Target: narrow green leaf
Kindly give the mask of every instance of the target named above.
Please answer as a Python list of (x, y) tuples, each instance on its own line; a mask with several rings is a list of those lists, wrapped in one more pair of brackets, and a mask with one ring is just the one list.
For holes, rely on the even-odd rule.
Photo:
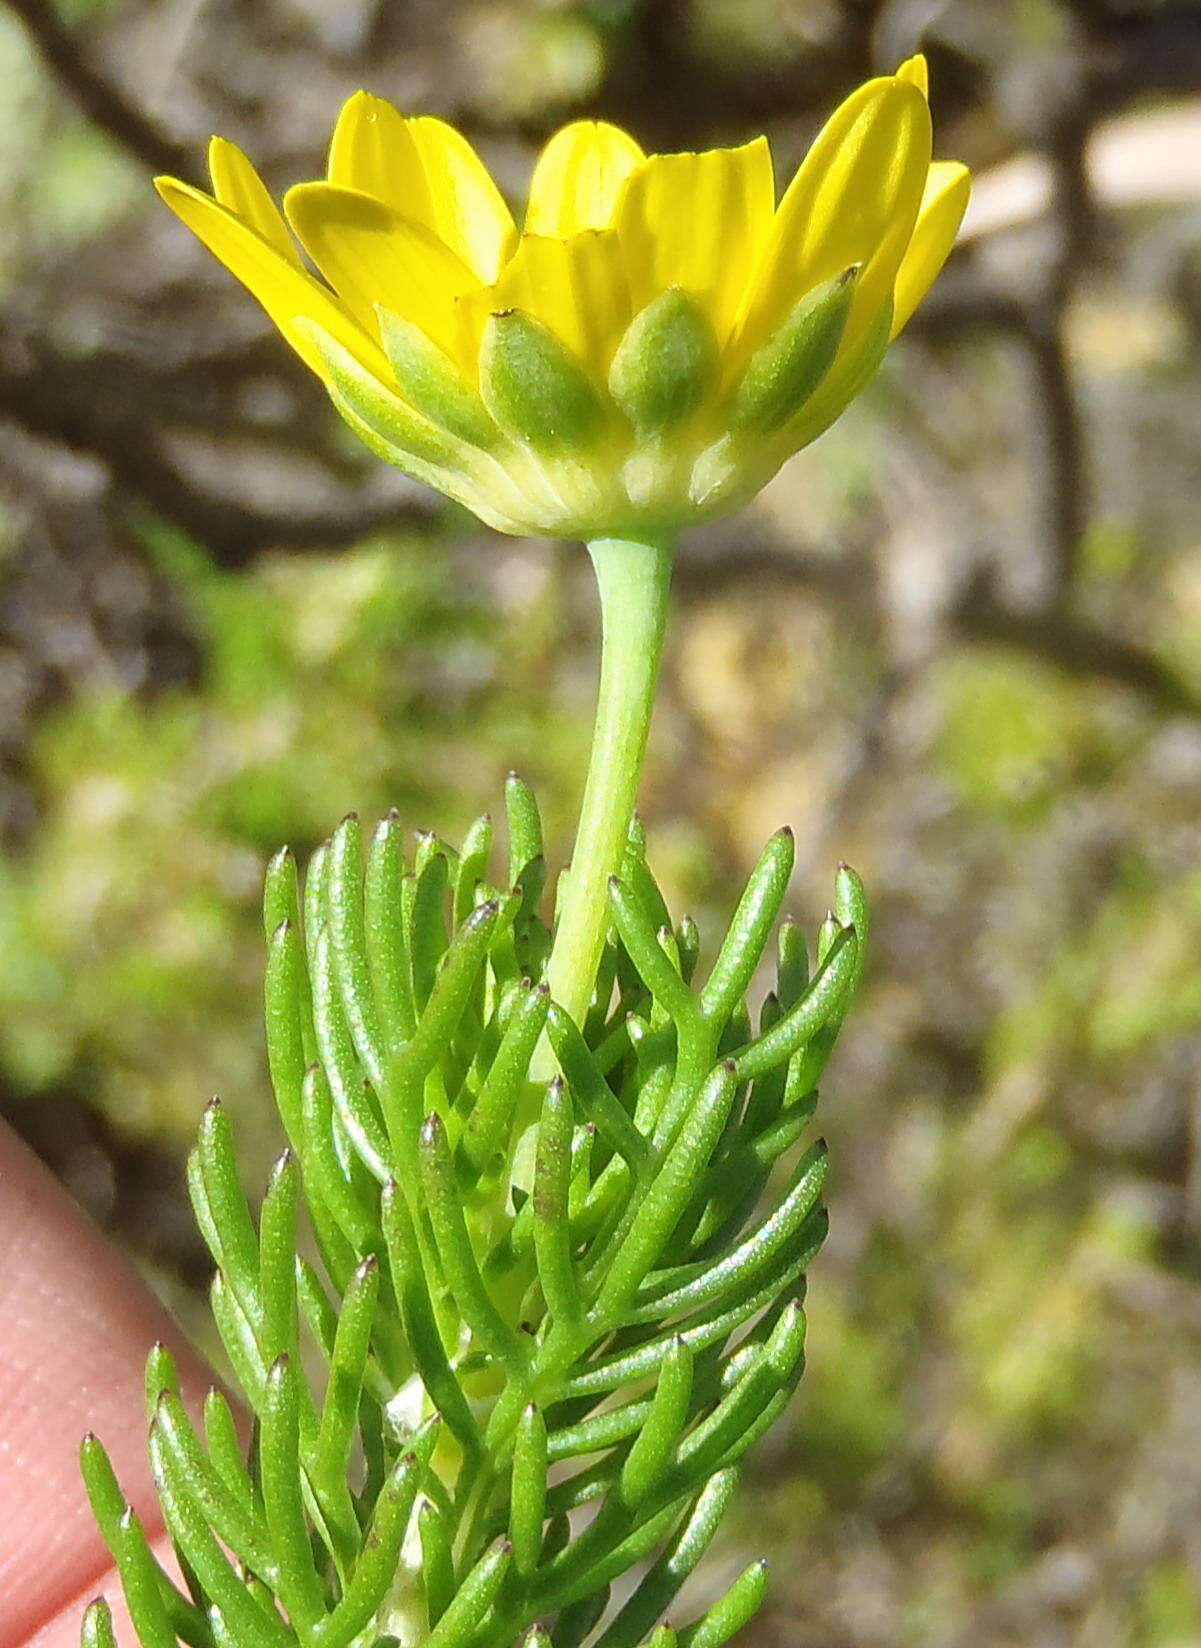
[(312, 1267), (302, 1258), (298, 1258), (296, 1279), (298, 1303), (307, 1325), (327, 1364), (332, 1359), (337, 1323), (337, 1313)]
[(262, 1303), (263, 1321), (260, 1342), (265, 1362), (273, 1361), (278, 1355), (296, 1353), (298, 1328), (295, 1288), (295, 1260), (299, 1187), (299, 1169), (291, 1150), (286, 1150), (278, 1159), (272, 1171), (260, 1213), (259, 1292)]
[(483, 1280), (465, 1222), (444, 1124), (436, 1113), (429, 1114), (421, 1128), (419, 1149), (422, 1183), (438, 1253), (446, 1281), (468, 1327), (489, 1354), (513, 1373), (523, 1372), (527, 1355), (516, 1332), (505, 1322), (496, 1307)]
[(535, 1604), (541, 1613), (567, 1607), (609, 1583), (635, 1566), (668, 1535), (679, 1514), (679, 1504), (647, 1516), (628, 1533), (595, 1538), (594, 1530), (600, 1531), (598, 1520), (546, 1570)]
[(689, 915), (684, 915), (676, 932), (676, 939), (680, 962), (681, 975), (687, 983), (691, 983), (699, 957), (700, 949), (700, 935), (695, 920)]
[(239, 1384), (256, 1413), (261, 1403), (266, 1371), (254, 1332), (231, 1288), (222, 1273), (217, 1271), (210, 1288), (210, 1303), (216, 1327)]
[(791, 1057), (803, 1044), (817, 1034), (840, 1010), (854, 975), (857, 947), (854, 929), (841, 929), (814, 979), (798, 1002), (767, 1035), (759, 1038), (732, 1056), (740, 1080), (760, 1075), (776, 1064)]
[(657, 1492), (666, 1498), (697, 1483), (746, 1451), (749, 1428), (802, 1364), (806, 1320), (799, 1305), (792, 1301), (782, 1313), (766, 1344), (710, 1415), (682, 1441), (675, 1462)]
[(264, 989), (266, 1041), (270, 1079), (286, 1135), (293, 1146), (299, 1146), (301, 1123), (301, 1086), (307, 1061), (316, 1056), (316, 1039), (311, 1020), (312, 1009), (311, 996), (297, 925), (286, 920), (270, 935)]
[(294, 1648), (293, 1641), (276, 1614), (259, 1604), (225, 1556), (195, 1501), (189, 1496), (156, 1424), (151, 1427), (149, 1449), (162, 1511), (173, 1540), (194, 1571), (209, 1597), (225, 1616), (231, 1630), (245, 1640), (262, 1644), (264, 1648)]
[(413, 1036), (392, 1062), (382, 1092), (394, 1163), (403, 1190), (414, 1208), (419, 1173), (418, 1138), (427, 1078), (449, 1046), (473, 992), (501, 913), (498, 902), (490, 901), (475, 908), (449, 946)]
[(145, 1370), (145, 1395), (147, 1423), (152, 1419), (157, 1408), (159, 1398), (164, 1391), (179, 1395), (179, 1384), (174, 1361), (170, 1351), (162, 1341), (158, 1341), (153, 1346), (147, 1358)]
[(89, 1431), (80, 1445), (79, 1464), (92, 1513), (108, 1548), (113, 1552), (117, 1537), (119, 1524), (126, 1508), (126, 1503), (107, 1453), (99, 1439)]
[(218, 1099), (212, 1099), (203, 1112), (197, 1143), (199, 1168), (213, 1226), (219, 1245), (218, 1261), (241, 1308), (257, 1332), (263, 1328), (263, 1310), (258, 1288), (258, 1241), (241, 1184), (228, 1114)]
[(117, 1648), (117, 1641), (113, 1628), (111, 1612), (105, 1600), (98, 1596), (90, 1602), (85, 1610), (81, 1625), (81, 1648)]
[(135, 1631), (143, 1648), (176, 1648), (176, 1635), (162, 1595), (162, 1573), (150, 1549), (140, 1521), (132, 1509), (127, 1507), (121, 1517), (118, 1529), (117, 1548), (113, 1553), (120, 1574), (126, 1602)]
[(547, 1487), (548, 1449), (546, 1424), (538, 1407), (531, 1403), (524, 1409), (515, 1437), (510, 1489), (509, 1530), (514, 1578), (526, 1583), (534, 1574), (541, 1554)]
[(544, 856), (542, 824), (537, 801), (529, 787), (515, 772), (509, 772), (505, 787), (505, 802), (509, 847), (509, 885), (517, 885), (529, 865)]
[(329, 842), (323, 842), (311, 854), (306, 867), (303, 892), (303, 932), (306, 955), (311, 968), (316, 940), (319, 932), (325, 924), (325, 883), (328, 865)]
[(427, 1638), (423, 1648), (465, 1648), (492, 1606), (498, 1595), (510, 1561), (511, 1551), (507, 1541), (502, 1541), (485, 1553), (461, 1582), (454, 1597)]
[(477, 1457), (481, 1445), (475, 1418), (447, 1358), (438, 1328), (418, 1245), (405, 1197), (394, 1181), (385, 1187), (381, 1201), (381, 1216), (392, 1278), (406, 1336), (425, 1390), (450, 1429), (470, 1456)]
[(582, 1114), (592, 1121), (607, 1144), (624, 1158), (635, 1172), (642, 1172), (651, 1160), (646, 1142), (604, 1078), (597, 1062), (571, 1018), (553, 1001), (548, 1008), (547, 1029), (552, 1046), (572, 1095)]
[(326, 1614), (323, 1587), (314, 1566), (311, 1538), (304, 1506), (300, 1452), (300, 1403), (299, 1382), (292, 1358), (281, 1354), (268, 1371), (262, 1419), (259, 1458), (265, 1514), (278, 1564), (274, 1585), (291, 1622), (302, 1632), (309, 1632)]
[[(753, 1081), (739, 1125), (740, 1138), (759, 1132), (777, 1115), (785, 1099), (790, 1061), (774, 1066)], [(773, 990), (765, 998), (761, 1009), (757, 1035), (763, 1038), (780, 1022), (784, 1011), (776, 994)]]
[(422, 863), (420, 851), (412, 880), (406, 879), (406, 884), (411, 890), (407, 899), (406, 942), (410, 966), (411, 994), (418, 1014), (422, 1012), (432, 992), (439, 962), (448, 947), (444, 913), (445, 898), (449, 880), (449, 862), (445, 852), (434, 850)]
[(486, 876), (492, 840), (492, 821), (489, 813), (484, 813), (470, 825), (464, 836), (459, 861), (455, 872), (453, 910), (453, 919), (456, 930), (466, 920), (475, 905), (480, 884)]
[(425, 1074), (450, 1044), (486, 956), (501, 913), (499, 902), (492, 900), (476, 906), (456, 933), (445, 953), (412, 1039), (393, 1066), (405, 1064)]
[[(635, 1648), (658, 1617), (670, 1606), (711, 1542), (732, 1497), (737, 1481), (737, 1471), (731, 1468), (716, 1474), (701, 1491), (694, 1506), (670, 1547), (641, 1579), (633, 1593), (596, 1643), (596, 1648)], [(649, 1639), (657, 1644), (664, 1626)]]
[[(802, 1135), (811, 1121), (816, 1110), (817, 1096), (813, 1091), (806, 1091), (798, 1099), (784, 1108), (774, 1122), (751, 1140), (746, 1152), (761, 1169), (769, 1169)], [(727, 1163), (732, 1171), (735, 1164), (732, 1154)]]
[(727, 1060), (714, 1071), (699, 1093), (678, 1135), (644, 1194), (625, 1237), (602, 1284), (589, 1320), (608, 1326), (614, 1324), (666, 1246), (723, 1131), (736, 1092), (736, 1072), (733, 1063)]
[(838, 866), (835, 880), (834, 915), (844, 928), (854, 928), (858, 939), (855, 971), (851, 986), (851, 994), (859, 982), (869, 935), (869, 909), (864, 885), (860, 877), (849, 865), (843, 863)]
[(586, 1455), (607, 1448), (636, 1434), (645, 1422), (651, 1410), (651, 1398), (603, 1410), (575, 1424), (561, 1426), (554, 1431), (549, 1440), (548, 1452), (551, 1462), (556, 1463), (569, 1458)]
[(287, 846), (278, 850), (269, 861), (264, 878), (263, 905), (263, 924), (264, 938), (269, 941), (284, 921), (298, 926), (300, 913), (298, 873), (295, 858)]
[(320, 1207), (326, 1209), (357, 1253), (369, 1248), (375, 1234), (368, 1209), (348, 1175), (335, 1144), (335, 1116), (328, 1082), (321, 1065), (312, 1065), (305, 1076), (302, 1092), (304, 1179), (310, 1208)]
[(344, 1013), (334, 968), (332, 942), (328, 927), (321, 927), (313, 948), (313, 982), (314, 1011), (321, 1062), (326, 1072), (335, 1109), (360, 1158), (381, 1183), (389, 1176), (387, 1138), (362, 1074)]
[[(107, 1548), (122, 1574), (134, 1564), (140, 1574), (148, 1557), (157, 1576), (159, 1593), (174, 1633), (197, 1648), (211, 1648), (210, 1635), (202, 1615), (180, 1594), (155, 1561), (148, 1549), (142, 1551), (145, 1541), (138, 1523), (128, 1524), (125, 1519), (128, 1509), (105, 1451), (95, 1436), (90, 1433), (84, 1439), (80, 1451), (80, 1467), (90, 1505)], [(134, 1584), (141, 1583), (135, 1574)]]
[(660, 1364), (658, 1383), (646, 1421), (622, 1465), (619, 1481), (619, 1496), (630, 1510), (640, 1505), (658, 1483), (674, 1450), (687, 1419), (692, 1392), (693, 1364), (692, 1354), (683, 1339), (678, 1336), (671, 1343)]
[(573, 1258), (569, 1208), (573, 1118), (570, 1098), (560, 1077), (549, 1083), (543, 1104), (537, 1139), (533, 1193), (534, 1241), (539, 1281), (550, 1314), (555, 1323), (574, 1324), (580, 1320), (582, 1308)]
[(842, 926), (834, 912), (830, 910), (823, 920), (818, 932), (816, 947), (816, 956), (820, 967), (829, 957), (842, 932)]
[(528, 1077), (530, 1062), (546, 1021), (550, 989), (544, 984), (533, 987), (523, 980), (523, 986), (483, 1085), (464, 1129), (462, 1148), (470, 1168), (478, 1175), (507, 1143), (517, 1114), (518, 1101)]
[(413, 997), (411, 966), (407, 951), (403, 890), (406, 868), (403, 837), (398, 815), (393, 811), (377, 825), (368, 849), (364, 877), (364, 925), (366, 949), (383, 1036), (389, 1053), (394, 1053), (402, 1041), (411, 1034), (417, 1018)]
[(808, 983), (809, 975), (808, 957), (803, 932), (791, 917), (785, 917), (779, 929), (777, 937), (777, 980), (776, 993), (782, 1008), (786, 1011), (798, 1001)]
[(236, 1422), (229, 1404), (217, 1387), (211, 1387), (206, 1394), (203, 1411), (205, 1443), (209, 1457), (229, 1496), (248, 1513), (255, 1503), (255, 1493), (244, 1459)]
[(253, 1501), (248, 1505), (241, 1495), (231, 1492), (223, 1477), (203, 1450), (179, 1397), (165, 1391), (160, 1396), (153, 1421), (163, 1444), (175, 1466), (180, 1490), (186, 1493), (225, 1546), (267, 1583), (274, 1579), (276, 1566), (270, 1531)]
[(670, 925), (671, 919), (669, 910), (660, 888), (650, 869), (647, 858), (647, 837), (644, 822), (636, 811), (631, 818), (619, 873), (621, 877), (631, 888), (650, 914), (653, 927), (658, 928)]
[(562, 1385), (560, 1394), (565, 1399), (595, 1396), (620, 1389), (624, 1385), (653, 1376), (677, 1333), (694, 1353), (720, 1343), (765, 1308), (773, 1304), (803, 1273), (809, 1257), (807, 1250), (796, 1258), (789, 1254), (760, 1279), (758, 1285), (736, 1300), (712, 1314), (700, 1313), (688, 1324), (630, 1350), (615, 1353), (568, 1377)]
[(610, 1584), (603, 1584), (591, 1593), (561, 1610), (555, 1625), (554, 1640), (555, 1648), (578, 1648), (597, 1626), (608, 1605), (611, 1589)]
[(343, 1011), (357, 1054), (370, 1079), (378, 1087), (383, 1074), (384, 1050), (367, 949), (362, 870), (362, 837), (358, 816), (352, 812), (343, 819), (331, 838), (325, 887), (325, 907), (331, 936), (334, 970), (341, 994)]
[(747, 1569), (714, 1607), (700, 1620), (685, 1629), (679, 1636), (680, 1648), (721, 1648), (747, 1624), (761, 1606), (766, 1590), (767, 1564), (761, 1559)]
[(334, 1610), (318, 1622), (310, 1634), (311, 1648), (344, 1648), (370, 1623), (394, 1582), (401, 1549), (428, 1453), (432, 1436), (429, 1432), (423, 1446), (404, 1455), (394, 1467), (379, 1495), (358, 1563), (342, 1597)]
[(700, 1261), (650, 1275), (626, 1320), (632, 1323), (662, 1319), (712, 1303), (766, 1270), (815, 1209), (828, 1173), (828, 1155), (824, 1140), (817, 1141), (792, 1171), (791, 1183), (781, 1200), (738, 1245), (717, 1259)]
[(793, 832), (785, 826), (769, 840), (744, 889), (727, 934), (700, 997), (701, 1010), (709, 1020), (720, 1025), (732, 1014), (744, 995), (767, 944), (789, 885), (795, 857)]
[(452, 878), (457, 866), (459, 856), (456, 851), (433, 831), (419, 830), (414, 832), (415, 847), (414, 858), (414, 873), (419, 877), (421, 873), (430, 863), (434, 857), (440, 854), (447, 860), (448, 880)]
[(452, 1542), (444, 1515), (430, 1499), (423, 1499), (418, 1511), (418, 1524), (422, 1555), (422, 1576), (427, 1605), (427, 1622), (430, 1629), (438, 1623), (454, 1595), (455, 1583)]
[(344, 1296), (338, 1322), (313, 1459), (313, 1472), (332, 1483), (342, 1480), (347, 1472), (380, 1288), (379, 1263), (374, 1255), (368, 1255), (359, 1265)]
[(697, 1006), (687, 986), (665, 951), (654, 926), (650, 913), (629, 887), (617, 875), (609, 879), (609, 898), (615, 924), (625, 947), (640, 977), (654, 999), (674, 1021), (689, 1020), (696, 1017)]

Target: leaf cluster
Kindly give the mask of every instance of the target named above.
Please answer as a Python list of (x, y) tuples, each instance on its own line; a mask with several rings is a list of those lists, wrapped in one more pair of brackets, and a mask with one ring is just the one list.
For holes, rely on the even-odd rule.
[[(385, 817), (365, 848), (353, 814), (312, 857), (302, 888), (290, 853), (276, 855), (265, 880), (266, 1028), (271, 1079), (287, 1140), (255, 1220), (240, 1183), (229, 1116), (213, 1101), (188, 1165), (193, 1208), (215, 1262), (211, 1309), (250, 1416), (247, 1421), (214, 1389), (194, 1425), (165, 1349), (151, 1352), (147, 1377), (150, 1458), (182, 1585), (160, 1566), (95, 1437), (83, 1443), (83, 1476), (145, 1648), (366, 1648), (386, 1642), (430, 1648), (651, 1648), (718, 1648), (754, 1613), (764, 1590), (763, 1564), (754, 1564), (704, 1616), (677, 1631), (663, 1617), (716, 1531), (744, 1454), (784, 1408), (803, 1370), (805, 1269), (824, 1237), (825, 1145), (796, 1150), (814, 1113), (817, 1085), (860, 972), (866, 915), (860, 881), (844, 866), (811, 963), (797, 926), (777, 923), (793, 865), (791, 835), (775, 835), (754, 870), (702, 986), (695, 925), (671, 923), (636, 821), (611, 896), (612, 926), (587, 1020), (575, 1025), (540, 982), (551, 936), (538, 913), (546, 873), (534, 796), (514, 777), (506, 790), (508, 864), (499, 884), (490, 881), (493, 825), (481, 817), (456, 850), (427, 834), (409, 852), (397, 817)], [(775, 932), (776, 981), (753, 1026), (745, 997)], [(113, 1648), (109, 1610), (98, 1600), (85, 1615), (84, 1648)], [(611, 1607), (610, 1587), (632, 1569), (639, 1580)]]

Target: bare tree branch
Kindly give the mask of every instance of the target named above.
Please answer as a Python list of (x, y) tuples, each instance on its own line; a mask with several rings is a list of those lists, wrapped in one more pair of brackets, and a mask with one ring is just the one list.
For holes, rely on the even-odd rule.
[(181, 468), (165, 449), (153, 413), (112, 389), (105, 398), (89, 392), (88, 380), (42, 347), (17, 361), (0, 356), (0, 418), (8, 419), (30, 433), (99, 460), (113, 478), (133, 496), (204, 543), (218, 562), (229, 567), (243, 564), (267, 548), (283, 546), (299, 549), (339, 546), (384, 526), (430, 519), (441, 506), (438, 499), (415, 485), (400, 497), (379, 498), (304, 510), (269, 510), (213, 493)]
[[(999, 600), (986, 573), (973, 581), (947, 615), (948, 628), (966, 640), (1002, 645), (1043, 660), (1069, 674), (1118, 684), (1144, 695), (1161, 713), (1201, 718), (1201, 696), (1151, 651), (1088, 622), (1078, 621), (1054, 606), (1020, 610)], [(679, 588), (695, 593), (747, 587), (755, 583), (804, 589), (848, 607), (869, 582), (857, 558), (793, 552), (758, 536), (746, 540), (745, 533), (739, 540), (711, 528), (704, 539), (681, 555), (677, 576)]]
[(192, 182), (202, 182), (191, 146), (173, 137), (131, 99), (127, 92), (89, 62), (84, 47), (46, 0), (1, 0), (23, 24), (46, 65), (91, 122), (128, 153), (154, 172), (169, 172)]

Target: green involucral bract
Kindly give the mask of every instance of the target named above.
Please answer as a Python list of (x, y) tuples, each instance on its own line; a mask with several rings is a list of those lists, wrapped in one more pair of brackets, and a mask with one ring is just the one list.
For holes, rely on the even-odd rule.
[[(764, 1564), (755, 1562), (700, 1619), (664, 1618), (719, 1527), (745, 1453), (783, 1410), (803, 1370), (805, 1270), (826, 1234), (824, 1143), (806, 1142), (820, 1077), (861, 972), (867, 918), (859, 879), (844, 867), (811, 955), (782, 910), (793, 862), (787, 831), (768, 842), (722, 943), (706, 958), (691, 922), (671, 923), (635, 819), (608, 891), (592, 995), (567, 1012), (542, 979), (552, 940), (538, 913), (545, 875), (538, 809), (516, 777), (506, 789), (508, 863), (497, 873), (489, 820), (473, 825), (459, 851), (427, 834), (408, 852), (398, 820), (387, 817), (365, 843), (352, 815), (311, 858), (303, 886), (287, 851), (271, 862), (265, 890), (267, 1050), (286, 1141), (256, 1219), (241, 1189), (229, 1116), (216, 1101), (206, 1111), (188, 1171), (196, 1217), (214, 1258), (213, 1313), (251, 1424), (213, 1390), (199, 1419), (185, 1409), (168, 1352), (156, 1346), (146, 1369), (150, 1461), (182, 1582), (161, 1565), (95, 1437), (82, 1446), (82, 1473), (144, 1648), (514, 1648), (719, 1648), (755, 1613), (764, 1592)], [(83, 1648), (115, 1648), (108, 1606), (97, 1600), (84, 1615)], [(753, 1021), (746, 996), (773, 951), (776, 982)], [(662, 324), (681, 329), (680, 361), (690, 359), (688, 310), (666, 305)], [(441, 367), (412, 356), (438, 397)], [(611, 1601), (613, 1585), (633, 1569), (642, 1575)]]

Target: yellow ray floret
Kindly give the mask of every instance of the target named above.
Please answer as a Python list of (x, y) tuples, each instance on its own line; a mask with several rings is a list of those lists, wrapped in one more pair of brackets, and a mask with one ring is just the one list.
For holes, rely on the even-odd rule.
[(172, 179), (157, 180), (164, 201), (258, 299), (296, 353), (326, 382), (338, 408), (372, 449), (449, 493), (504, 530), (584, 533), (673, 528), (744, 502), (791, 452), (817, 435), (862, 388), (946, 261), (968, 201), (969, 175), (957, 162), (932, 162), (926, 61), (918, 57), (855, 90), (828, 120), (777, 205), (767, 140), (702, 153), (648, 156), (626, 132), (600, 121), (575, 121), (551, 137), (534, 166), (522, 230), (485, 166), (462, 135), (433, 117), (405, 118), (384, 100), (360, 91), (345, 104), (332, 134), (326, 178), (291, 188), (281, 211), (241, 150), (216, 137), (209, 150), (212, 196)]
[(628, 259), (634, 306), (637, 311), (674, 284), (688, 292), (708, 315), (720, 343), (725, 341), (740, 310), (752, 272), (756, 269), (773, 222), (774, 188), (770, 151), (766, 139), (760, 138), (742, 148), (650, 157), (629, 174), (614, 212), (614, 225)]
[(524, 226), (525, 234), (566, 238), (585, 230), (603, 230), (610, 226), (623, 183), (645, 157), (636, 141), (618, 128), (602, 122), (579, 121), (562, 128), (549, 140), (539, 157), (531, 177)]
[(936, 162), (929, 167), (917, 222), (898, 269), (894, 286), (892, 336), (896, 335), (909, 320), (943, 266), (950, 252), (967, 207), (970, 193), (970, 177), (966, 167), (957, 162)]

